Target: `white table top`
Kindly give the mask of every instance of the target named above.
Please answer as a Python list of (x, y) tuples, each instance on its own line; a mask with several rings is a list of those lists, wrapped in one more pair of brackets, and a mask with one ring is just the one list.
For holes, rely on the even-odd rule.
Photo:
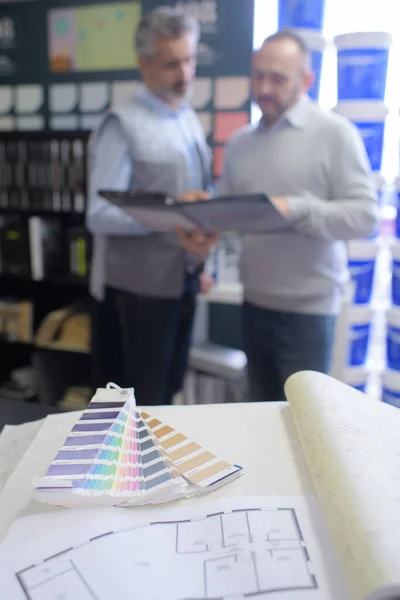
[[(146, 408), (147, 412), (169, 424), (223, 457), (244, 467), (243, 476), (208, 495), (178, 502), (205, 502), (212, 498), (254, 495), (300, 495), (313, 493), (314, 489), (291, 416), (289, 406), (285, 403), (247, 403), (182, 406), (161, 406)], [(60, 415), (50, 415), (45, 420), (6, 429), (0, 437), (0, 476), (3, 472), (3, 481), (9, 477), (0, 494), (0, 542), (14, 520), (19, 516), (62, 509), (45, 505), (31, 500), (33, 476), (43, 476), (74, 423), (78, 420), (81, 413), (74, 412)]]
[(7, 481), (16, 468), (18, 464), (29, 447), (35, 437), (43, 425), (44, 418), (36, 421), (30, 422), (20, 425), (6, 425), (3, 429), (0, 436), (0, 493)]

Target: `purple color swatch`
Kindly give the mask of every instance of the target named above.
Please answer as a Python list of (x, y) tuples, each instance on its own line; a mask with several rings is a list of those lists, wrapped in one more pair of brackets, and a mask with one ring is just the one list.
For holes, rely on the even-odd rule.
[(101, 413), (92, 411), (87, 411), (82, 415), (81, 420), (106, 420), (115, 419), (119, 416), (120, 412), (121, 411), (105, 412)]
[(110, 429), (113, 426), (114, 422), (110, 421), (111, 422), (95, 423), (77, 423), (72, 429), (73, 432), (83, 432), (88, 431), (86, 432), (105, 431), (106, 429)]
[(87, 460), (96, 458), (99, 451), (96, 447), (91, 449), (75, 450), (61, 450), (56, 456), (55, 460)]
[(91, 464), (74, 464), (68, 463), (70, 464), (57, 465), (51, 464), (48, 470), (47, 476), (74, 475), (83, 474), (88, 472), (91, 468)]
[(102, 444), (106, 436), (107, 435), (89, 435), (87, 436), (68, 437), (65, 441), (63, 445), (68, 447), (71, 446), (80, 446), (95, 445)]

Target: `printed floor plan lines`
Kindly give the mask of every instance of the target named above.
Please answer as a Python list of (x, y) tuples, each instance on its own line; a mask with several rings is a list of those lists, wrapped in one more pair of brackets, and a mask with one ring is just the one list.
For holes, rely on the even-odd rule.
[(317, 583), (296, 510), (291, 508), (273, 509), (241, 509), (213, 514), (190, 520), (147, 523), (141, 526), (96, 536), (86, 542), (53, 556), (16, 574), (17, 578), (27, 600), (104, 600), (122, 597), (177, 600), (186, 598), (207, 599), (218, 599), (234, 595), (238, 597), (265, 596), (277, 591), (318, 589)]
[(208, 516), (206, 524), (203, 520), (195, 521), (188, 521), (177, 524), (177, 534), (176, 553), (183, 554), (198, 552), (205, 552), (213, 549), (234, 547), (240, 544), (244, 544), (263, 542), (269, 542), (272, 548), (279, 542), (300, 544), (303, 538), (294, 509), (263, 510), (258, 509), (240, 510)]
[[(303, 553), (298, 549), (290, 549), (286, 550), (275, 550), (264, 552), (251, 552), (247, 555), (241, 554), (236, 554), (205, 561), (205, 598), (216, 598), (238, 594), (245, 596), (254, 596), (276, 591), (295, 589), (308, 589), (316, 587), (316, 583), (309, 571)], [(286, 580), (286, 587), (284, 583), (288, 564), (296, 571), (296, 579)]]

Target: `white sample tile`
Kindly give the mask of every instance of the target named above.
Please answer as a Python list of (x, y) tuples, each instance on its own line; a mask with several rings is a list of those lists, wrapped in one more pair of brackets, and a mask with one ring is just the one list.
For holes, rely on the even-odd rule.
[(110, 94), (109, 91), (109, 86), (108, 82), (95, 82), (91, 83), (85, 83), (81, 85), (80, 108), (80, 112), (99, 112), (103, 111), (108, 107)]
[(211, 134), (212, 132), (212, 114), (213, 113), (204, 111), (205, 112), (198, 112), (197, 115), (201, 123), (203, 128), (206, 135), (207, 136)]
[(215, 84), (215, 109), (240, 109), (249, 98), (250, 94), (250, 81), (248, 77), (221, 77), (216, 79)]
[(54, 130), (74, 130), (78, 129), (78, 119), (77, 115), (60, 115), (51, 117), (50, 122), (50, 128)]
[(104, 116), (100, 114), (92, 115), (89, 114), (85, 115), (81, 115), (80, 118), (80, 127), (85, 130), (91, 130), (96, 128), (100, 123), (103, 117)]
[(193, 84), (192, 88), (190, 92), (189, 99), (190, 103), (194, 109), (199, 110), (205, 107), (210, 101), (212, 97), (212, 78), (196, 78)]
[(8, 116), (4, 117), (0, 117), (0, 131), (10, 131), (14, 129), (14, 117)]
[(44, 117), (40, 115), (32, 115), (30, 116), (16, 117), (16, 130), (20, 130), (39, 131), (44, 129), (45, 125)]
[(116, 81), (112, 83), (111, 90), (111, 106), (116, 106), (122, 104), (126, 102), (131, 98), (135, 96), (142, 87), (142, 82), (134, 80), (136, 81)]
[(22, 114), (30, 114), (38, 112), (42, 106), (44, 97), (43, 88), (41, 85), (33, 84), (21, 85), (16, 86), (15, 108), (17, 113)]
[(78, 100), (78, 89), (76, 83), (65, 83), (61, 84), (54, 84), (49, 87), (49, 104), (50, 112), (57, 113), (68, 113), (72, 111), (76, 108)]

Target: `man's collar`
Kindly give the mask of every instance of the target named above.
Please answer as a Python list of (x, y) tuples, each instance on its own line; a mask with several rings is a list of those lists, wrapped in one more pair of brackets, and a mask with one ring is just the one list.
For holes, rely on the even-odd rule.
[(307, 95), (303, 94), (300, 98), (296, 104), (289, 109), (274, 123), (270, 127), (266, 126), (262, 118), (260, 119), (259, 126), (260, 129), (274, 129), (280, 125), (287, 123), (291, 126), (298, 129), (302, 129), (305, 125), (307, 118), (311, 101)]
[(152, 108), (156, 111), (171, 117), (175, 117), (179, 114), (187, 109), (188, 105), (186, 101), (182, 100), (178, 107), (175, 109), (170, 106), (159, 97), (148, 89), (144, 84), (139, 93), (139, 97), (144, 103)]
[(309, 109), (311, 101), (307, 95), (303, 94), (300, 98), (298, 102), (285, 113), (285, 118), (288, 123), (295, 128), (303, 128), (306, 122)]

